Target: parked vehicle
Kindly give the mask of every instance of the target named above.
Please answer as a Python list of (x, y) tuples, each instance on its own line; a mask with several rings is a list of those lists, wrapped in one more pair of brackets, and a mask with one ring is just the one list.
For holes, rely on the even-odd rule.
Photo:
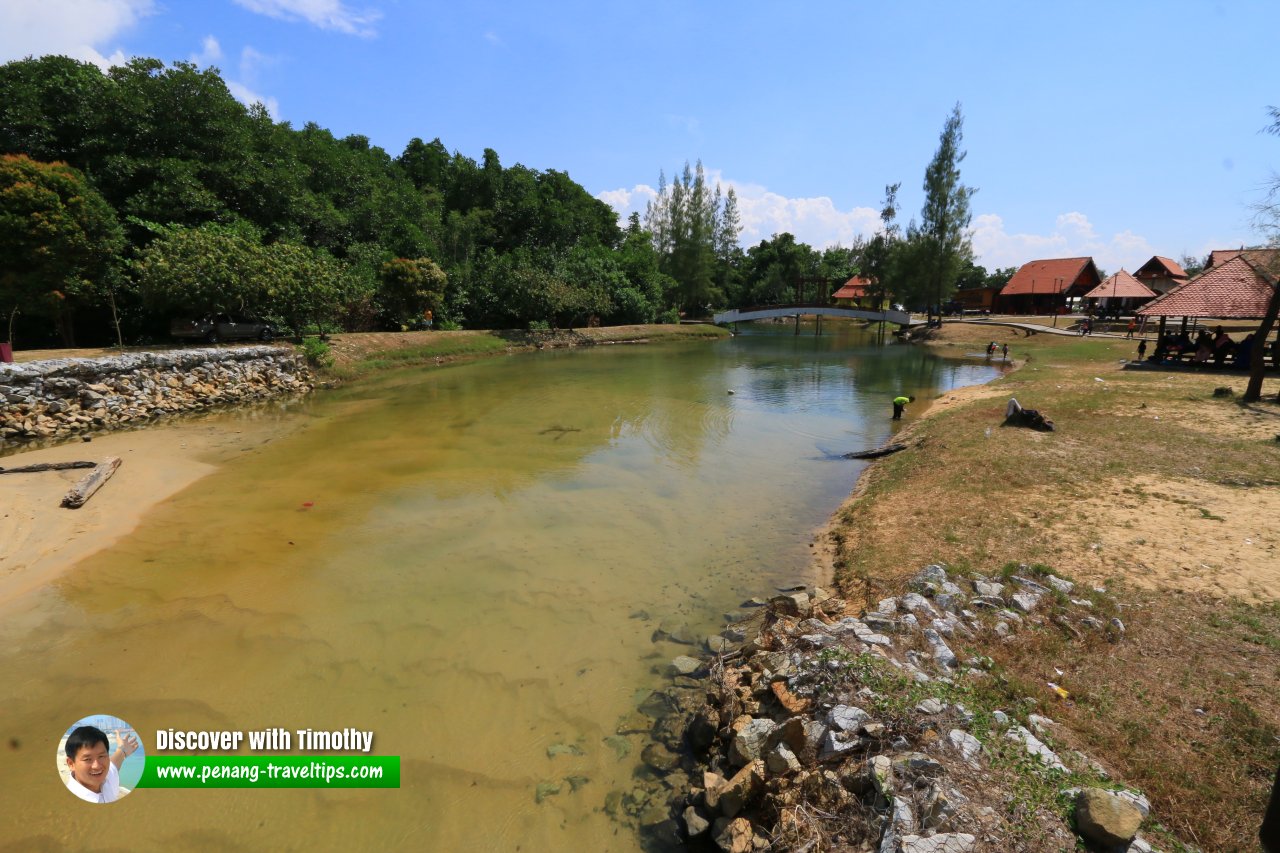
[(170, 335), (177, 338), (200, 340), (213, 344), (223, 341), (238, 340), (254, 340), (269, 341), (274, 338), (275, 333), (270, 324), (249, 318), (240, 318), (225, 314), (207, 316), (199, 319), (176, 318), (171, 321)]

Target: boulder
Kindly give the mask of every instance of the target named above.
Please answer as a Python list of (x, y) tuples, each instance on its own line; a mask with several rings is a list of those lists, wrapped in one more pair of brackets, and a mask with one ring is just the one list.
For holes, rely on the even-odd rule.
[(1127, 844), (1135, 837), (1143, 819), (1141, 811), (1133, 803), (1115, 796), (1111, 792), (1096, 788), (1086, 788), (1076, 796), (1076, 821), (1079, 832), (1085, 839), (1098, 844), (1112, 846)]
[(772, 720), (761, 718), (752, 719), (735, 733), (729, 752), (729, 760), (735, 766), (747, 765), (762, 758), (766, 741), (778, 726)]
[(943, 833), (925, 837), (912, 835), (902, 836), (899, 849), (902, 853), (968, 853), (977, 849), (977, 838), (969, 833)]

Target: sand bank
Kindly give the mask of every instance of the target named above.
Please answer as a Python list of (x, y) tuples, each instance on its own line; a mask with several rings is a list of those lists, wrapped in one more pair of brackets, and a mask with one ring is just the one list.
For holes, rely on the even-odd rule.
[(58, 505), (66, 491), (87, 472), (79, 470), (53, 471), (28, 474), (0, 474), (0, 610), (56, 578), (87, 556), (107, 547), (132, 531), (149, 509), (216, 470), (220, 463), (282, 435), (286, 422), (276, 417), (255, 418), (251, 413), (223, 413), (206, 417), (105, 434), (88, 443), (77, 441), (0, 457), (0, 467), (8, 468), (44, 462), (80, 460), (99, 461), (108, 456), (119, 456), (124, 462), (114, 477), (80, 510), (67, 510)]

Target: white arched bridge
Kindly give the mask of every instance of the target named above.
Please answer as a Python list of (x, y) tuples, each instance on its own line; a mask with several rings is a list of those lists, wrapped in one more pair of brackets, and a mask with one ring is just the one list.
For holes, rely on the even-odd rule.
[(713, 319), (716, 324), (734, 323), (755, 320), (807, 315), (861, 319), (876, 322), (882, 321), (900, 326), (909, 326), (913, 322), (907, 312), (894, 310), (876, 311), (839, 307), (827, 305), (775, 305), (730, 310), (714, 314)]

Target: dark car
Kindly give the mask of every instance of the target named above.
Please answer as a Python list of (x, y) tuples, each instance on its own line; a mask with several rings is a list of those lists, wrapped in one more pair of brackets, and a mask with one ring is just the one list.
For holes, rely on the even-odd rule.
[(202, 340), (209, 343), (234, 340), (254, 340), (269, 341), (274, 338), (274, 331), (270, 324), (253, 319), (239, 318), (224, 314), (206, 316), (200, 319), (175, 319), (171, 321), (170, 332), (172, 337)]

